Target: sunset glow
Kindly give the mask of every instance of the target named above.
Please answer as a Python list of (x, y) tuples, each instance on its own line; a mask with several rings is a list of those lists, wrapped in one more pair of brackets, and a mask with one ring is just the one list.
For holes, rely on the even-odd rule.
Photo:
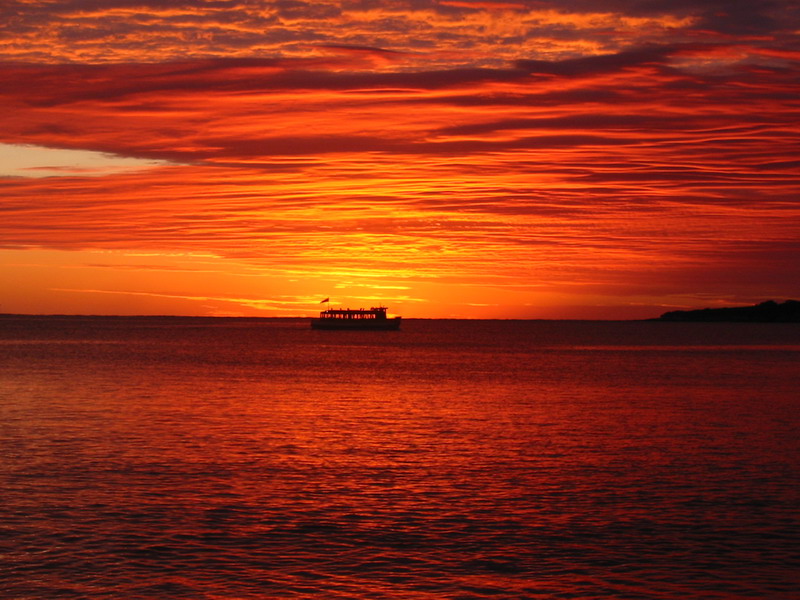
[(110, 0), (95, 2), (6, 1), (0, 9), (0, 213), (0, 312), (39, 313), (288, 316), (314, 314), (325, 296), (335, 305), (358, 307), (382, 302), (406, 317), (525, 318), (641, 318), (678, 308), (731, 305), (800, 297), (800, 4), (720, 1), (669, 3), (568, 1), (204, 2)]

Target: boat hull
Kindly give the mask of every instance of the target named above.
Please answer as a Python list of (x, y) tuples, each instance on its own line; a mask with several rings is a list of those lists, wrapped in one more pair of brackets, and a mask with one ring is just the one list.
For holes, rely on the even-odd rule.
[(396, 317), (391, 319), (345, 319), (315, 318), (311, 320), (311, 326), (313, 329), (336, 330), (367, 330), (371, 331), (378, 330), (398, 330), (401, 322), (401, 317)]

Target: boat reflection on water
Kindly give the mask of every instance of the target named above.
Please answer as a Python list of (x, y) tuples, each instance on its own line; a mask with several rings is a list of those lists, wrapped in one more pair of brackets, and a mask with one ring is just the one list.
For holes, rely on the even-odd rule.
[(316, 329), (343, 330), (398, 330), (401, 322), (401, 317), (387, 318), (387, 307), (378, 306), (367, 309), (328, 309), (321, 312), (319, 317), (311, 319), (311, 328)]

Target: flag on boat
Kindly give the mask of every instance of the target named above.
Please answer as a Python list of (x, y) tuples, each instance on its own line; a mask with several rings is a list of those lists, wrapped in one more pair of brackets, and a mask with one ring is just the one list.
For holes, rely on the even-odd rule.
[(327, 298), (325, 299), (319, 302), (322, 303), (327, 303), (329, 302), (329, 298)]

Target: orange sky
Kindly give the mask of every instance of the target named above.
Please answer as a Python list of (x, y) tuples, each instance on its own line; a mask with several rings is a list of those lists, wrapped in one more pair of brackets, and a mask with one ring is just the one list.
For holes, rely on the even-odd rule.
[(676, 308), (740, 304), (800, 297), (800, 6), (798, 2), (593, 0), (272, 2), (149, 0), (79, 1), (11, 0), (0, 6), (0, 312), (286, 316), (314, 314), (325, 296), (336, 306), (390, 305), (390, 312), (410, 317), (641, 318)]

